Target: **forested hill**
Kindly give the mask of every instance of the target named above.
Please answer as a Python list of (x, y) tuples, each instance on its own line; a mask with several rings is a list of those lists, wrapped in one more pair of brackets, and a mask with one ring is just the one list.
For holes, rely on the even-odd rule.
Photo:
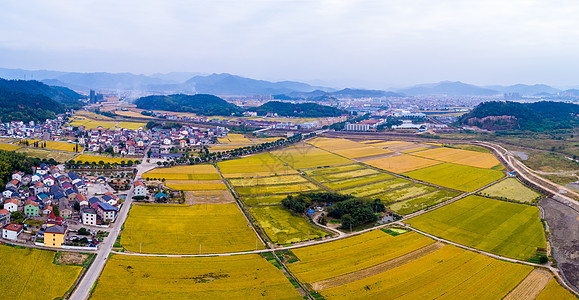
[(467, 114), (463, 115), (457, 122), (461, 125), (475, 126), (489, 130), (516, 130), (542, 132), (563, 129), (570, 129), (579, 126), (579, 105), (570, 103), (544, 101), (532, 103), (523, 103), (511, 102), (493, 101), (480, 104)]
[(0, 78), (0, 88), (16, 93), (21, 93), (33, 95), (42, 95), (59, 102), (67, 104), (81, 105), (78, 101), (79, 99), (83, 98), (83, 96), (65, 87), (53, 86), (49, 86), (41, 82), (32, 80), (31, 81), (23, 80), (8, 80)]
[(57, 114), (63, 113), (65, 110), (62, 104), (47, 97), (42, 95), (35, 95), (23, 93), (18, 93), (10, 91), (0, 86), (0, 122), (18, 121), (29, 122), (29, 121), (42, 122), (46, 120), (55, 118)]
[(161, 110), (179, 112), (189, 112), (207, 116), (214, 115), (228, 116), (242, 111), (242, 109), (235, 105), (227, 102), (220, 98), (212, 95), (204, 94), (189, 95), (179, 94), (174, 95), (160, 96), (148, 96), (137, 99), (135, 103), (138, 108), (150, 110)]
[(270, 101), (260, 106), (248, 109), (250, 111), (258, 112), (258, 115), (265, 115), (268, 113), (276, 113), (280, 116), (299, 117), (328, 117), (339, 116), (347, 112), (340, 109), (328, 106), (325, 106), (314, 103), (303, 103), (295, 104), (286, 102), (274, 101)]

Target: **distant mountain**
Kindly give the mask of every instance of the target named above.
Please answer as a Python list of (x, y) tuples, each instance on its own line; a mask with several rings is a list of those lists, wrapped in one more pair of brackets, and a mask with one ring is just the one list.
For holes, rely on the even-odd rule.
[(67, 72), (54, 71), (42, 70), (32, 70), (14, 69), (0, 68), (0, 78), (3, 78), (11, 80), (34, 80), (41, 81), (45, 79), (53, 79), (63, 75), (67, 74)]
[(186, 81), (195, 76), (205, 76), (209, 74), (198, 72), (170, 72), (168, 73), (156, 73), (149, 75), (150, 76), (148, 77), (161, 79), (167, 81), (171, 81), (174, 83), (182, 83)]
[(56, 114), (64, 113), (65, 110), (62, 104), (43, 95), (15, 92), (3, 86), (0, 86), (0, 122), (18, 121), (29, 122), (29, 121), (42, 122), (48, 119), (52, 119), (56, 117)]
[(467, 96), (490, 96), (500, 94), (499, 91), (483, 88), (473, 85), (463, 83), (459, 81), (455, 82), (445, 81), (435, 84), (421, 85), (399, 90), (396, 92), (406, 95), (414, 96), (421, 95), (437, 95), (460, 96), (462, 95)]
[(560, 90), (544, 84), (527, 85), (525, 84), (515, 84), (517, 85), (505, 86), (487, 86), (486, 88), (492, 89), (504, 93), (518, 93), (522, 96), (531, 96), (544, 93), (551, 94), (555, 94), (561, 91)]
[(331, 92), (331, 94), (337, 97), (359, 98), (368, 97), (403, 97), (403, 95), (396, 93), (387, 91), (377, 90), (354, 89), (347, 88), (342, 90)]
[(258, 115), (265, 115), (268, 113), (276, 113), (280, 116), (297, 117), (328, 117), (339, 116), (348, 112), (329, 106), (320, 105), (316, 103), (299, 103), (295, 104), (287, 102), (274, 101), (270, 101), (258, 107), (249, 108), (248, 111), (253, 111), (258, 113)]
[(63, 103), (76, 105), (81, 104), (77, 101), (85, 97), (65, 87), (57, 87), (49, 86), (41, 82), (32, 80), (29, 81), (25, 80), (8, 80), (0, 78), (0, 88), (16, 93), (20, 93), (34, 95), (40, 95), (45, 96), (53, 100)]
[(207, 116), (215, 115), (228, 116), (232, 114), (242, 112), (241, 108), (222, 99), (213, 95), (203, 94), (190, 95), (178, 94), (173, 95), (163, 96), (148, 96), (137, 99), (135, 103), (138, 108), (150, 110), (161, 110), (179, 112), (189, 112)]
[(114, 74), (102, 72), (96, 73), (70, 73), (54, 78), (60, 81), (78, 86), (82, 86), (88, 89), (115, 90), (146, 90), (149, 85), (170, 84), (174, 82), (155, 78), (151, 78), (144, 75), (137, 75), (129, 73), (120, 73)]
[(461, 125), (475, 126), (489, 130), (517, 130), (541, 132), (562, 129), (571, 129), (579, 126), (579, 105), (570, 103), (561, 102), (543, 101), (531, 103), (504, 102), (500, 101), (492, 101), (479, 104), (470, 112), (460, 117), (457, 123)]

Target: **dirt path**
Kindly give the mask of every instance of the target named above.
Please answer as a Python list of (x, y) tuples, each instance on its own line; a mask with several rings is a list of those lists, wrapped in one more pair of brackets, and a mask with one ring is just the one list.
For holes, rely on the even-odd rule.
[(317, 291), (334, 287), (352, 282), (374, 275), (381, 273), (405, 264), (435, 251), (445, 246), (440, 242), (436, 242), (399, 257), (368, 268), (347, 274), (312, 283), (312, 288)]
[(542, 269), (535, 269), (504, 298), (504, 300), (529, 299), (535, 299), (539, 294), (545, 287), (553, 277), (549, 271)]

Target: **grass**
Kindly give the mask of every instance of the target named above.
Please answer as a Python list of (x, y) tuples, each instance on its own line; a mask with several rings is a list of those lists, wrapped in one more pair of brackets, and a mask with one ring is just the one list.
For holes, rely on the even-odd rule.
[(560, 285), (557, 280), (553, 278), (549, 282), (545, 288), (541, 292), (537, 297), (536, 300), (541, 300), (558, 299), (565, 300), (563, 299), (573, 300), (577, 300), (577, 297), (567, 290)]
[(329, 235), (326, 232), (314, 226), (307, 220), (303, 217), (294, 214), (280, 206), (264, 206), (262, 207), (254, 207), (250, 208), (250, 212), (257, 221), (259, 225), (265, 232), (272, 242), (278, 244), (287, 244), (309, 240), (307, 238), (314, 239)]
[(314, 176), (312, 178), (319, 182), (328, 182), (340, 180), (353, 178), (356, 177), (377, 174), (381, 173), (380, 172), (373, 169), (365, 168), (367, 169), (358, 169), (350, 171), (337, 173), (326, 174)]
[(367, 175), (369, 176), (356, 177), (342, 180), (323, 183), (323, 185), (328, 187), (331, 189), (336, 190), (354, 187), (357, 186), (372, 183), (381, 181), (393, 178), (393, 176), (389, 174), (385, 173), (377, 173), (379, 174)]
[(238, 194), (243, 196), (258, 195), (263, 195), (284, 194), (306, 192), (315, 190), (319, 189), (318, 186), (310, 182), (304, 182), (306, 183), (283, 184), (277, 185), (261, 186), (239, 187), (235, 188)]
[(414, 171), (408, 172), (404, 174), (412, 178), (431, 183), (437, 185), (462, 191), (472, 191), (480, 188), (504, 177), (503, 173), (499, 171), (448, 163), (445, 163), (433, 166)]
[(287, 197), (287, 195), (268, 195), (264, 196), (245, 196), (241, 197), (242, 201), (247, 205), (251, 206), (260, 205), (271, 205), (280, 204), (283, 199)]
[(439, 164), (441, 163), (438, 161), (432, 160), (409, 155), (400, 155), (396, 156), (374, 160), (367, 161), (363, 163), (395, 173), (402, 173), (419, 169)]
[(233, 186), (238, 187), (249, 186), (262, 185), (285, 184), (307, 182), (307, 180), (299, 175), (290, 175), (286, 176), (280, 176), (255, 178), (251, 178), (231, 179), (229, 180)]
[(212, 165), (190, 165), (186, 166), (179, 166), (168, 168), (157, 168), (143, 174), (143, 178), (164, 178), (167, 180), (219, 180), (222, 178), (216, 168)]
[(331, 278), (346, 274), (367, 268), (403, 255), (428, 245), (434, 242), (433, 240), (417, 233), (411, 232), (397, 236), (387, 234), (380, 230), (375, 230), (370, 232), (329, 243), (322, 244), (291, 250), (300, 262), (287, 265), (293, 274), (294, 273), (299, 280), (310, 284), (314, 282)]
[(68, 161), (72, 159), (76, 154), (56, 151), (45, 150), (34, 148), (20, 148), (14, 152), (25, 153), (32, 157), (36, 157), (42, 159), (48, 159), (52, 158), (58, 162), (63, 163)]
[(286, 165), (278, 159), (269, 153), (263, 153), (243, 158), (219, 162), (217, 163), (218, 169), (222, 172), (224, 177), (231, 178), (241, 177), (246, 178), (260, 176), (266, 176), (279, 175), (294, 174), (297, 172)]
[[(54, 299), (63, 296), (72, 286), (82, 270), (82, 266), (61, 265), (53, 264), (56, 252), (29, 248), (23, 249), (15, 247), (4, 246), (0, 246), (0, 257), (2, 257), (2, 266), (0, 286), (0, 293), (3, 299)], [(46, 284), (38, 285), (43, 282)]]
[(546, 243), (538, 207), (512, 203), (475, 196), (469, 196), (460, 200), (430, 212), (408, 220), (407, 222), (418, 229), (454, 242), (503, 256), (523, 260), (531, 258), (536, 252), (537, 248), (546, 248)]
[(409, 186), (387, 192), (374, 196), (374, 197), (382, 200), (382, 202), (387, 203), (401, 200), (413, 197), (433, 191), (437, 189), (436, 187), (429, 186), (421, 184), (414, 184)]
[(388, 205), (389, 208), (396, 212), (400, 214), (406, 215), (437, 204), (441, 203), (445, 201), (453, 198), (459, 195), (459, 193), (451, 191), (442, 190), (438, 190), (433, 192), (420, 196), (399, 202)]
[(347, 164), (352, 163), (352, 161), (321, 149), (313, 147), (301, 146), (297, 146), (276, 150), (271, 153), (276, 156), (296, 169), (304, 169)]
[(500, 164), (500, 163), (492, 153), (488, 153), (479, 152), (443, 147), (433, 149), (414, 153), (413, 155), (425, 158), (446, 162), (465, 165), (482, 168), (491, 168)]
[(407, 180), (399, 178), (394, 179), (365, 185), (339, 191), (343, 194), (351, 194), (357, 197), (364, 197), (376, 194), (392, 189), (404, 186), (409, 184), (412, 182)]
[[(220, 253), (255, 250), (257, 237), (235, 203), (227, 204), (200, 204), (191, 206), (166, 204), (162, 205), (146, 204), (133, 205), (121, 238), (121, 243), (128, 251), (139, 252), (139, 247), (142, 242), (142, 253), (189, 254), (199, 254), (201, 244), (201, 253)], [(263, 249), (263, 244), (257, 243), (258, 249)]]
[(94, 162), (98, 164), (101, 160), (105, 163), (116, 163), (120, 164), (124, 161), (126, 164), (129, 160), (134, 162), (139, 159), (124, 158), (105, 156), (88, 155), (82, 154), (73, 159), (76, 161), (88, 162), (90, 163)]
[(530, 203), (537, 199), (540, 195), (540, 194), (525, 186), (520, 181), (515, 178), (508, 178), (485, 189), (479, 193), (495, 197), (504, 198), (515, 201)]
[(21, 146), (14, 145), (10, 144), (0, 143), (0, 150), (9, 151), (13, 151), (21, 148)]
[(363, 165), (357, 164), (348, 164), (348, 165), (319, 168), (307, 170), (304, 170), (304, 173), (311, 176), (315, 176), (320, 175), (333, 173), (350, 171), (362, 169), (366, 169)]
[(432, 299), (439, 298), (472, 299), (500, 299), (505, 296), (515, 287), (532, 271), (532, 267), (498, 260), (452, 246), (446, 246), (436, 251), (388, 271), (384, 272), (349, 283), (320, 291), (326, 299), (348, 299), (353, 295), (361, 299), (396, 299), (400, 298), (411, 299)]
[(253, 254), (221, 257), (174, 258), (160, 257), (143, 257), (119, 255), (113, 255), (107, 263), (92, 296), (93, 299), (241, 299), (301, 299), (300, 295), (280, 270), (259, 255)]

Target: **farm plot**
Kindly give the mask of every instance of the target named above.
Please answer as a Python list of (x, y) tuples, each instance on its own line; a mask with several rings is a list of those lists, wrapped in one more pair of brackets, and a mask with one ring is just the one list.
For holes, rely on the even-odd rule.
[[(225, 204), (200, 204), (191, 206), (185, 205), (161, 204), (163, 205), (147, 204), (133, 205), (121, 237), (121, 244), (129, 251), (138, 252), (141, 244), (143, 253), (185, 254), (218, 253), (255, 250), (257, 237), (236, 204), (232, 203)], [(263, 245), (258, 242), (258, 248), (263, 250)]]
[(530, 203), (537, 199), (540, 195), (540, 194), (527, 187), (515, 178), (508, 178), (481, 191), (480, 194), (487, 195), (494, 197), (504, 198), (515, 201)]
[(300, 146), (290, 147), (274, 151), (271, 153), (276, 156), (296, 169), (301, 169), (316, 168), (324, 166), (330, 166), (348, 164), (353, 162), (350, 160), (334, 154), (318, 148), (305, 146)]
[(567, 290), (560, 285), (557, 280), (553, 278), (549, 282), (545, 288), (540, 292), (536, 299), (537, 300), (563, 299), (564, 300), (577, 300), (577, 297)]
[(363, 176), (370, 175), (379, 174), (380, 172), (373, 169), (365, 168), (367, 169), (356, 169), (356, 170), (337, 173), (333, 173), (314, 176), (311, 177), (319, 182), (328, 182), (347, 179)]
[(15, 152), (22, 153), (26, 153), (28, 156), (35, 157), (42, 159), (53, 159), (61, 163), (66, 162), (73, 158), (77, 154), (65, 152), (54, 151), (38, 149), (39, 148), (28, 148), (25, 147), (15, 150)]
[(222, 180), (167, 180), (165, 183), (166, 186), (174, 190), (189, 191), (217, 190), (226, 190), (227, 186), (223, 182)]
[(154, 117), (141, 114), (141, 113), (134, 111), (129, 111), (131, 110), (125, 111), (120, 110), (118, 111), (114, 111), (114, 114), (116, 114), (121, 116), (137, 118), (153, 119)]
[(0, 143), (0, 150), (9, 151), (13, 151), (21, 148), (21, 146), (13, 145), (12, 144)]
[(247, 205), (249, 206), (262, 205), (271, 205), (280, 204), (283, 199), (287, 197), (287, 195), (268, 195), (264, 196), (245, 196), (241, 197), (242, 201)]
[(536, 252), (537, 248), (546, 248), (546, 242), (543, 227), (540, 221), (540, 215), (537, 207), (512, 203), (476, 196), (469, 196), (465, 198), (430, 212), (408, 220), (407, 222), (418, 229), (451, 241), (503, 256), (524, 260), (531, 258)]
[(397, 298), (414, 299), (430, 298), (479, 299), (485, 298), (500, 299), (505, 296), (532, 271), (533, 267), (498, 260), (452, 246), (445, 247), (395, 268), (372, 276), (321, 291), (322, 296), (328, 299), (348, 299), (355, 294), (357, 298), (372, 299), (393, 299)]
[(363, 163), (395, 173), (402, 173), (419, 169), (439, 164), (441, 163), (438, 161), (427, 159), (409, 155), (400, 155), (396, 156), (374, 160), (366, 161)]
[(366, 176), (358, 177), (347, 179), (323, 183), (323, 185), (331, 189), (336, 190), (344, 189), (376, 182), (392, 179), (393, 177), (392, 175), (384, 173), (375, 174)]
[(370, 232), (329, 243), (322, 244), (296, 249), (292, 249), (292, 251), (300, 261), (292, 264), (288, 264), (289, 269), (296, 275), (299, 280), (310, 284), (368, 268), (404, 255), (433, 243), (433, 240), (424, 236), (414, 232), (410, 232), (396, 236), (389, 235), (380, 230), (375, 230)]
[(412, 178), (427, 182), (441, 186), (462, 191), (472, 191), (480, 188), (504, 177), (503, 173), (499, 171), (479, 168), (462, 165), (446, 163), (441, 164), (421, 169), (405, 173), (403, 174)]
[(413, 155), (426, 158), (452, 163), (465, 165), (482, 168), (491, 168), (500, 164), (500, 163), (493, 154), (466, 150), (456, 149), (444, 147), (414, 153)]
[(82, 146), (76, 144), (64, 142), (52, 141), (43, 141), (34, 139), (34, 140), (30, 139), (32, 140), (23, 140), (19, 143), (27, 142), (30, 147), (35, 147), (34, 143), (38, 141), (38, 144), (36, 148), (39, 148), (51, 150), (55, 150), (71, 152), (82, 152), (83, 148)]
[(345, 139), (333, 138), (316, 138), (308, 143), (317, 147), (334, 153), (343, 156), (347, 158), (358, 158), (377, 155), (387, 154), (392, 152), (380, 148), (374, 147), (364, 144)]
[(88, 155), (82, 154), (73, 159), (77, 162), (81, 161), (81, 162), (85, 163), (86, 162), (93, 163), (93, 162), (98, 164), (101, 160), (105, 163), (109, 163), (114, 164), (112, 163), (122, 164), (123, 162), (127, 163), (130, 161), (134, 162), (140, 159), (122, 158), (106, 156), (102, 156)]
[(179, 166), (168, 168), (157, 168), (143, 174), (143, 178), (155, 178), (159, 179), (163, 178), (167, 180), (218, 180), (222, 178), (216, 168), (212, 165), (189, 165), (187, 166)]
[(387, 192), (375, 196), (373, 197), (381, 199), (383, 203), (387, 203), (401, 200), (406, 199), (427, 193), (432, 192), (438, 188), (421, 184), (414, 184), (409, 186)]
[(298, 183), (307, 182), (307, 180), (299, 175), (289, 175), (287, 176), (260, 177), (253, 178), (249, 178), (229, 179), (229, 182), (235, 187), (240, 187), (262, 185), (289, 184), (294, 183)]
[(95, 120), (90, 118), (84, 117), (73, 116), (72, 118), (72, 122), (71, 122), (66, 125), (70, 125), (76, 127), (83, 126), (87, 129), (95, 129), (99, 127), (101, 127), (104, 129), (108, 129), (112, 128), (116, 125), (117, 121), (107, 121)]
[(362, 169), (366, 169), (364, 168), (366, 167), (360, 164), (348, 164), (348, 165), (319, 168), (306, 170), (302, 171), (306, 174), (311, 176), (315, 176), (334, 173), (350, 171)]
[(261, 176), (283, 175), (296, 174), (297, 172), (269, 153), (264, 153), (238, 159), (219, 162), (216, 164), (225, 178), (243, 178)]
[(186, 203), (191, 205), (196, 204), (210, 204), (231, 203), (235, 202), (235, 200), (229, 191), (225, 190), (204, 190), (200, 191), (185, 191), (185, 197)]
[(146, 127), (146, 123), (132, 122), (120, 122), (115, 125), (115, 126), (123, 129), (124, 128), (132, 130), (135, 130), (140, 128), (144, 128)]
[(353, 195), (357, 197), (365, 197), (373, 195), (396, 188), (404, 186), (412, 183), (411, 181), (404, 179), (398, 178), (389, 180), (365, 185), (343, 190), (339, 190), (341, 194), (349, 194)]
[(238, 194), (242, 196), (249, 196), (254, 195), (258, 196), (263, 195), (286, 194), (312, 191), (320, 189), (318, 186), (310, 182), (303, 182), (305, 183), (286, 184), (263, 186), (259, 186), (239, 187), (235, 188)]
[(300, 295), (280, 270), (259, 255), (243, 255), (216, 257), (175, 258), (163, 257), (146, 257), (119, 255), (113, 255), (107, 263), (92, 295), (92, 299), (245, 299), (301, 299)]
[[(69, 265), (60, 265), (54, 264), (55, 252), (30, 248), (22, 249), (5, 246), (0, 246), (0, 256), (3, 259), (2, 266), (0, 286), (0, 293), (3, 299), (53, 299), (61, 297), (70, 289), (81, 271), (82, 267)], [(39, 289), (38, 282), (46, 282), (48, 278), (59, 279), (43, 285)]]
[(251, 207), (250, 211), (252, 215), (257, 221), (259, 225), (265, 232), (272, 242), (278, 244), (286, 244), (305, 241), (322, 237), (329, 235), (328, 233), (317, 227), (311, 224), (303, 217), (294, 214), (280, 206), (264, 206), (262, 207)]
[(459, 193), (451, 191), (443, 190), (438, 190), (433, 192), (420, 196), (399, 202), (388, 205), (389, 208), (396, 212), (400, 214), (406, 215), (420, 210), (443, 202), (453, 198), (459, 195)]

